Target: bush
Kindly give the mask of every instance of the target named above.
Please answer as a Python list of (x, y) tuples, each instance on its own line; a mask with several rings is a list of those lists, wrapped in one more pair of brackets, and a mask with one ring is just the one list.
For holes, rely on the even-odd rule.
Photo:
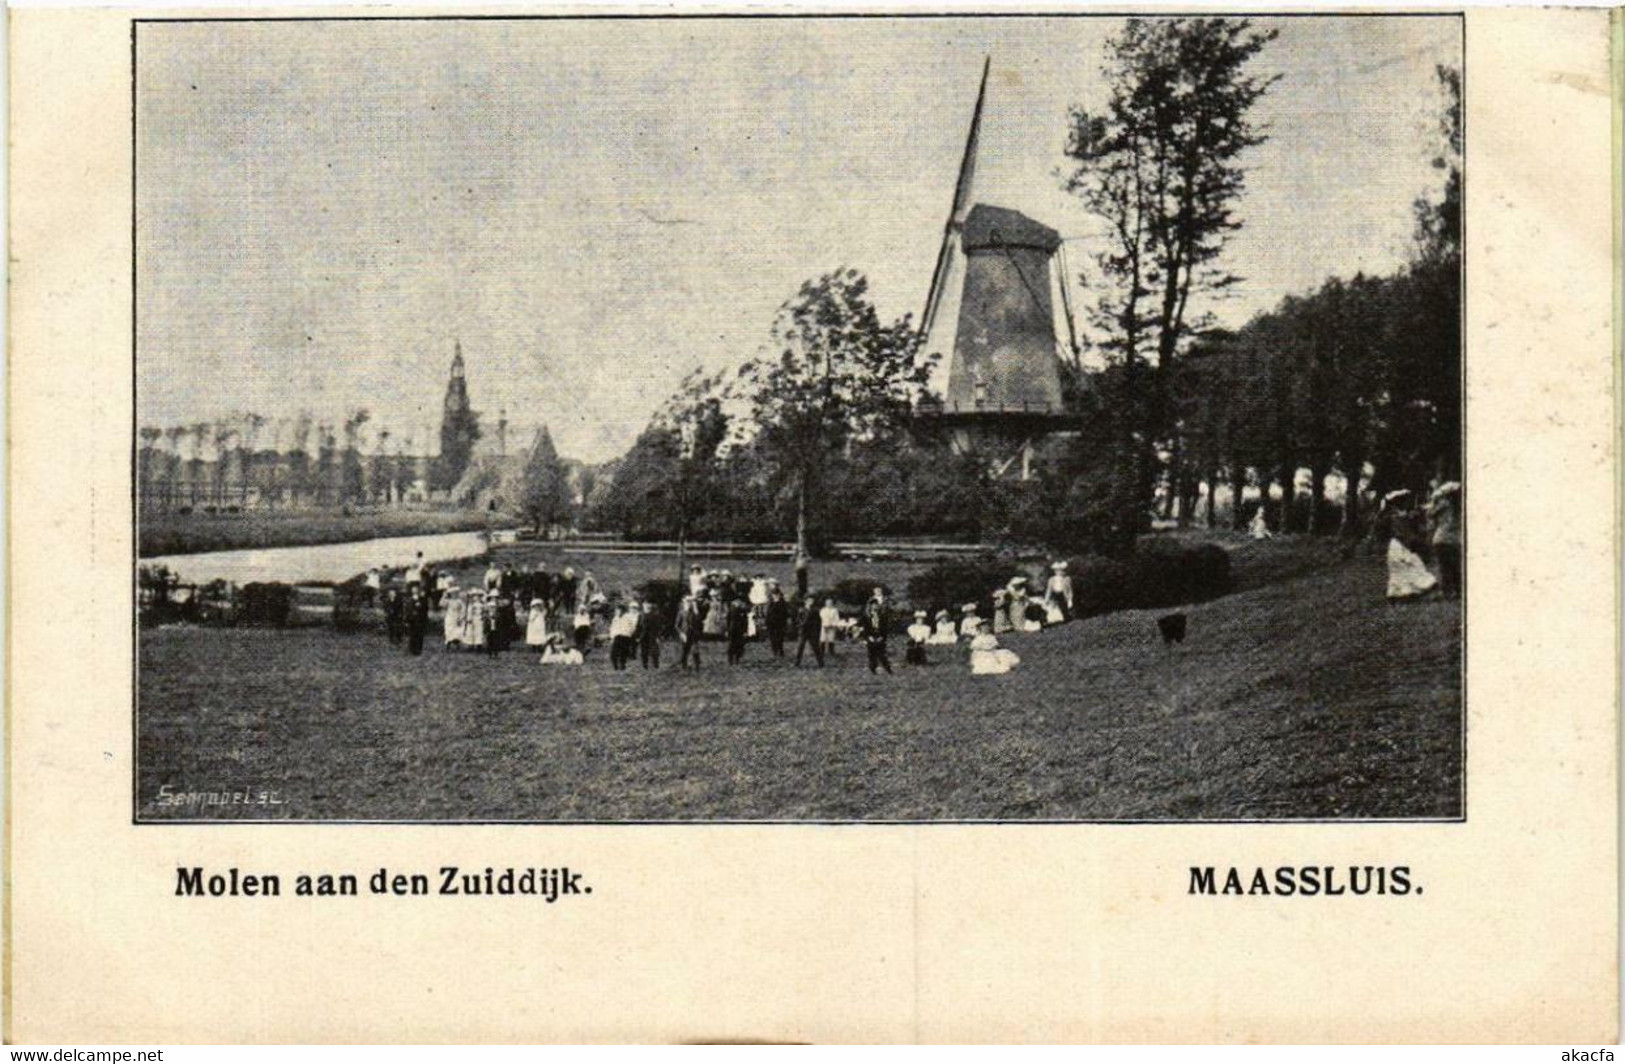
[(1018, 543), (1039, 545), (1056, 552), (1082, 551), (1094, 553), (1114, 552), (1123, 546), (1115, 532), (1113, 498), (1109, 484), (1098, 476), (1069, 476), (1050, 475), (1038, 480), (1022, 482), (997, 482), (989, 486), (986, 497), (990, 527), (986, 530), (998, 538)]
[(838, 606), (847, 607), (861, 607), (870, 601), (874, 588), (878, 586), (883, 590), (890, 601), (892, 588), (873, 579), (847, 578), (838, 581), (825, 591), (814, 591), (815, 600), (821, 601), (825, 598), (833, 598)]
[[(989, 559), (951, 560), (938, 563), (910, 578), (907, 585), (909, 601), (916, 608), (924, 608), (933, 613), (939, 609), (947, 609), (957, 618), (962, 604), (975, 602), (982, 617), (991, 617), (993, 591), (1006, 586), (1011, 578), (1018, 574), (1032, 576), (1009, 562)], [(1042, 583), (1030, 585), (1030, 590), (1041, 591)]]
[(1074, 582), (1075, 611), (1082, 616), (1124, 609), (1151, 609), (1192, 604), (1228, 594), (1234, 586), (1228, 552), (1214, 543), (1189, 547), (1170, 540), (1141, 539), (1134, 553), (1119, 560), (1091, 554), (1070, 560), (1069, 569)]
[(1137, 580), (1135, 563), (1097, 555), (1086, 555), (1069, 560), (1069, 572), (1072, 578), (1074, 591), (1074, 611), (1079, 616), (1088, 616), (1130, 607), (1131, 591)]
[(1228, 551), (1215, 544), (1182, 545), (1174, 541), (1153, 539), (1142, 540), (1137, 546), (1136, 557), (1144, 559), (1147, 572), (1142, 583), (1148, 606), (1177, 605), (1205, 601), (1230, 593), (1234, 587)]
[(256, 582), (244, 585), (240, 590), (238, 618), (241, 623), (274, 627), (287, 627), (293, 603), (293, 586), (282, 583), (264, 583)]
[(674, 627), (682, 598), (687, 594), (688, 589), (685, 580), (653, 579), (637, 586), (636, 592), (643, 601), (652, 603), (657, 614), (663, 633), (669, 634), (674, 632)]
[(237, 604), (233, 585), (223, 579), (216, 579), (196, 588), (192, 604), (195, 608), (195, 621), (199, 624), (224, 627), (235, 624), (237, 619)]
[(182, 595), (178, 577), (164, 566), (141, 565), (138, 569), (138, 595), (139, 623), (150, 626), (175, 623), (197, 623), (200, 619), (199, 600), (192, 588)]
[(374, 627), (374, 619), (369, 608), (369, 598), (375, 600), (376, 596), (369, 596), (370, 589), (366, 587), (364, 575), (357, 575), (342, 583), (335, 585), (333, 589), (333, 607), (332, 616), (334, 629), (341, 632), (355, 632)]

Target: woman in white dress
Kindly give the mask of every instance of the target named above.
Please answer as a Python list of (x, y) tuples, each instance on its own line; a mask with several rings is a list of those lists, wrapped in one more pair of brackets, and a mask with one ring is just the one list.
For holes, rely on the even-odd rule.
[(541, 647), (540, 664), (548, 665), (578, 666), (583, 664), (584, 656), (579, 650), (563, 643), (562, 636), (556, 633), (548, 638)]
[(1435, 588), (1437, 580), (1412, 544), (1420, 541), (1421, 535), (1410, 507), (1411, 492), (1402, 490), (1388, 493), (1383, 502), (1383, 518), (1389, 541), (1387, 552), (1387, 598), (1392, 603), (1413, 600), (1424, 596)]
[(1029, 601), (1026, 578), (1018, 575), (1009, 582), (1008, 589), (1010, 599), (1008, 608), (1010, 629), (1017, 632), (1029, 632), (1038, 631), (1043, 627), (1043, 623), (1028, 616)]
[(1020, 663), (1019, 656), (1012, 651), (1001, 648), (996, 637), (983, 621), (970, 645), (970, 664), (973, 675), (998, 675), (1008, 673)]
[(577, 597), (577, 606), (584, 607), (592, 605), (601, 591), (592, 570), (586, 570), (578, 586)]
[(766, 609), (769, 598), (769, 584), (765, 574), (757, 574), (752, 580), (748, 594), (750, 609), (747, 632), (747, 638), (756, 639), (766, 620)]
[(977, 604), (968, 602), (961, 607), (962, 618), (959, 625), (958, 633), (961, 640), (969, 640), (973, 638), (982, 622), (977, 612)]
[(726, 635), (726, 623), (727, 607), (720, 594), (707, 592), (706, 608), (702, 624), (703, 637), (709, 640), (723, 640)]
[(1046, 615), (1045, 623), (1051, 625), (1063, 623), (1071, 619), (1074, 608), (1074, 588), (1072, 580), (1067, 571), (1068, 563), (1064, 560), (1051, 563), (1052, 574), (1046, 581), (1043, 601)]
[(1266, 517), (1264, 502), (1261, 500), (1254, 514), (1250, 524), (1250, 537), (1256, 540), (1263, 540), (1273, 538), (1273, 533), (1269, 530)]
[(934, 629), (927, 641), (932, 645), (956, 645), (958, 641), (958, 634), (953, 619), (945, 608), (935, 615)]
[(460, 645), (463, 639), (464, 607), (462, 599), (455, 594), (445, 599), (445, 608), (443, 620), (444, 643), (447, 647)]
[(842, 625), (842, 619), (833, 599), (829, 597), (819, 612), (820, 626), (820, 643), (826, 655), (833, 655)]
[(472, 649), (483, 649), (487, 644), (487, 619), (488, 605), (482, 592), (471, 590), (465, 603), (463, 628), (464, 634), (463, 645)]
[(527, 618), (525, 641), (528, 646), (540, 648), (546, 645), (548, 641), (547, 610), (544, 601), (539, 597), (533, 599), (530, 605)]

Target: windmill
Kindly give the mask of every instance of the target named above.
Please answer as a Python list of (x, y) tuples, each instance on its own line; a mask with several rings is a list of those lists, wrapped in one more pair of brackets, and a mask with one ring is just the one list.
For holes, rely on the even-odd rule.
[(921, 322), (925, 351), (945, 358), (948, 369), (943, 394), (920, 408), (922, 419), (941, 426), (955, 451), (984, 458), (994, 476), (1007, 479), (1030, 479), (1052, 443), (1076, 424), (1064, 406), (1058, 360), (1078, 350), (1068, 293), (1062, 240), (1056, 231), (1015, 210), (973, 201), (977, 153), (991, 59), (984, 69), (950, 211)]

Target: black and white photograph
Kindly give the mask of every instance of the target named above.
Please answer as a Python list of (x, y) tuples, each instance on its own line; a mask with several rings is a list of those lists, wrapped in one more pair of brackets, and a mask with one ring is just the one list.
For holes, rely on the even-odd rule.
[(1457, 821), (1467, 818), (1464, 666), (1463, 17), (1451, 14), (793, 15), (136, 19), (131, 42), (135, 558), (133, 819), (139, 824), (255, 821), (427, 823), (803, 823)]

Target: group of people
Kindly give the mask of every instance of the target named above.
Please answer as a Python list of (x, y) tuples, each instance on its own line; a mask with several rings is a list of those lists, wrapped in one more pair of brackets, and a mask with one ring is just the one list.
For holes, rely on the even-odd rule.
[[(855, 617), (844, 614), (833, 597), (820, 598), (798, 586), (793, 596), (766, 574), (746, 575), (692, 566), (674, 616), (666, 618), (654, 600), (624, 591), (613, 603), (589, 570), (552, 573), (541, 563), (529, 574), (491, 562), (477, 586), (459, 587), (454, 573), (434, 571), (420, 556), (394, 580), (386, 569), (369, 570), (365, 586), (381, 597), (390, 641), (421, 655), (432, 610), (441, 609), (444, 646), (496, 655), (518, 644), (538, 653), (543, 664), (581, 665), (599, 644), (607, 641), (610, 668), (623, 671), (635, 661), (645, 669), (659, 669), (665, 639), (676, 638), (679, 669), (700, 670), (707, 644), (723, 644), (727, 664), (741, 664), (751, 641), (764, 640), (772, 658), (789, 658), (792, 639), (796, 667), (810, 657), (819, 668), (836, 655), (840, 642), (861, 641), (871, 673), (892, 673), (890, 644), (894, 631), (893, 609), (884, 589), (877, 587)], [(1072, 583), (1064, 562), (1056, 562), (1040, 597), (1031, 593), (1023, 575), (993, 593), (993, 616), (984, 618), (975, 602), (962, 606), (958, 622), (948, 610), (916, 610), (904, 632), (906, 665), (929, 665), (929, 647), (966, 647), (973, 674), (1004, 674), (1019, 664), (1019, 656), (999, 645), (1000, 634), (1031, 631), (1072, 618)], [(805, 569), (797, 567), (798, 584), (804, 581)]]
[[(1392, 603), (1416, 601), (1437, 591), (1447, 597), (1458, 597), (1461, 586), (1461, 484), (1450, 480), (1438, 485), (1432, 490), (1425, 505), (1418, 505), (1414, 493), (1408, 490), (1396, 490), (1384, 496), (1376, 524), (1376, 533), (1387, 538), (1387, 598)], [(1429, 555), (1437, 572), (1427, 564)]]
[(528, 574), (492, 561), (476, 586), (461, 588), (452, 574), (440, 574), (436, 581), (444, 603), (443, 636), (446, 647), (497, 654), (518, 643), (539, 654), (543, 664), (581, 665), (594, 645), (597, 626), (607, 618), (611, 631), (611, 659), (616, 668), (624, 668), (632, 656), (630, 647), (641, 639), (652, 647), (654, 665), (658, 663), (658, 645), (650, 604), (623, 603), (612, 608), (591, 569), (579, 574), (570, 566), (555, 574), (541, 562)]

